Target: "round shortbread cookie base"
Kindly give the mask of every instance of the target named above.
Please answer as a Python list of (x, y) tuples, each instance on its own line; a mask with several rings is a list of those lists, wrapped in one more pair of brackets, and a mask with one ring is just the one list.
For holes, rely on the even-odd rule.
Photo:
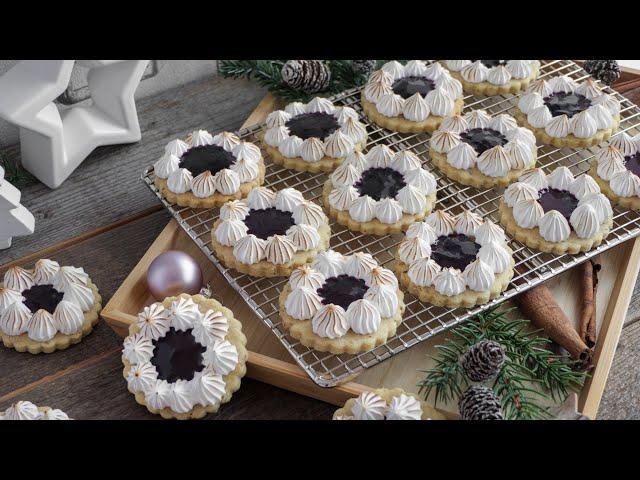
[[(240, 387), (242, 378), (246, 373), (246, 363), (248, 356), (246, 348), (246, 338), (243, 332), (241, 323), (234, 317), (233, 312), (214, 299), (210, 299), (200, 295), (191, 296), (186, 294), (182, 294), (177, 297), (168, 297), (161, 303), (165, 308), (169, 308), (172, 302), (180, 297), (190, 298), (201, 307), (200, 311), (204, 313), (210, 309), (221, 313), (228, 319), (229, 329), (226, 339), (235, 346), (238, 354), (238, 363), (233, 371), (223, 377), (225, 384), (225, 393), (218, 404), (204, 406), (200, 404), (195, 405), (193, 409), (188, 412), (180, 413), (174, 411), (168, 407), (158, 410), (147, 405), (144, 394), (140, 392), (134, 392), (128, 388), (130, 392), (134, 394), (137, 403), (146, 407), (150, 413), (161, 415), (164, 419), (176, 419), (180, 420), (199, 419), (210, 413), (216, 413), (221, 405), (230, 401), (232, 396)], [(123, 375), (126, 380), (131, 367), (130, 363), (123, 355), (122, 360), (124, 366)], [(139, 329), (134, 323), (129, 326), (129, 335), (137, 333)]]
[(233, 247), (223, 245), (216, 240), (215, 235), (215, 231), (221, 220), (219, 218), (214, 224), (211, 233), (212, 248), (216, 257), (228, 268), (232, 268), (242, 273), (257, 277), (268, 277), (289, 276), (295, 268), (313, 261), (318, 253), (329, 248), (331, 233), (330, 228), (328, 224), (323, 224), (317, 229), (320, 236), (320, 241), (316, 249), (296, 252), (293, 258), (290, 262), (283, 264), (275, 264), (266, 260), (263, 260), (254, 264), (245, 264), (239, 261), (233, 254)]
[(522, 173), (529, 169), (534, 167), (537, 160), (537, 148), (533, 147), (533, 161), (531, 165), (522, 169), (512, 169), (504, 177), (491, 177), (484, 174), (475, 166), (467, 170), (458, 169), (449, 164), (446, 155), (435, 151), (431, 149), (429, 151), (430, 159), (435, 166), (450, 179), (459, 183), (477, 188), (482, 188), (505, 187), (518, 179)]
[(568, 240), (561, 242), (550, 242), (546, 240), (541, 236), (537, 227), (531, 229), (520, 227), (516, 222), (512, 213), (512, 209), (501, 200), (499, 206), (500, 218), (500, 222), (507, 233), (520, 242), (535, 250), (558, 255), (567, 253), (574, 254), (582, 252), (587, 252), (601, 244), (608, 234), (613, 224), (612, 218), (601, 225), (599, 231), (592, 237), (584, 239), (577, 236), (572, 230)]
[[(490, 290), (481, 292), (473, 290), (467, 287), (461, 294), (451, 296), (447, 296), (440, 293), (432, 286), (419, 286), (412, 282), (407, 273), (409, 266), (403, 262), (396, 256), (395, 266), (395, 270), (402, 286), (410, 293), (417, 297), (420, 301), (443, 307), (455, 308), (462, 307), (470, 308), (476, 306), (484, 304), (493, 299), (498, 297), (507, 287), (513, 276), (515, 263), (512, 256), (510, 267), (503, 272), (496, 275), (494, 282), (491, 286)], [(513, 252), (507, 247), (506, 247), (511, 256)]]
[(302, 320), (295, 319), (286, 312), (285, 303), (291, 289), (288, 282), (279, 297), (279, 312), (284, 327), (292, 337), (298, 340), (304, 345), (317, 351), (338, 354), (346, 353), (355, 354), (368, 351), (385, 343), (390, 338), (394, 336), (398, 327), (402, 321), (405, 305), (403, 300), (404, 296), (401, 290), (396, 291), (398, 298), (398, 309), (393, 317), (383, 318), (377, 331), (371, 334), (362, 335), (349, 330), (344, 336), (333, 339), (319, 336), (312, 331), (312, 319)]
[(593, 161), (590, 168), (589, 175), (596, 180), (602, 192), (614, 203), (624, 208), (635, 210), (640, 210), (640, 197), (635, 196), (629, 197), (622, 197), (617, 195), (611, 188), (609, 182), (600, 177), (597, 172), (597, 162)]
[[(402, 133), (413, 133), (432, 132), (438, 128), (445, 117), (442, 116), (430, 115), (424, 121), (416, 122), (406, 119), (402, 116), (394, 117), (388, 117), (380, 113), (377, 109), (374, 103), (368, 101), (362, 92), (361, 99), (363, 110), (369, 120), (378, 125), (386, 129)], [(451, 115), (459, 114), (464, 109), (464, 102), (462, 98), (457, 98), (455, 102), (454, 108)]]
[(323, 186), (323, 203), (325, 210), (332, 219), (352, 231), (379, 236), (406, 231), (411, 224), (423, 220), (426, 216), (430, 214), (436, 202), (436, 193), (434, 192), (427, 196), (427, 205), (424, 212), (420, 214), (408, 214), (404, 213), (400, 221), (392, 224), (385, 224), (376, 219), (366, 222), (358, 222), (351, 217), (348, 210), (338, 210), (331, 206), (329, 202), (329, 194), (333, 188), (331, 179), (328, 179)]
[(262, 158), (259, 164), (259, 171), (258, 176), (255, 180), (241, 184), (239, 190), (235, 194), (229, 195), (224, 195), (218, 192), (211, 196), (204, 198), (197, 197), (190, 191), (185, 193), (179, 194), (172, 192), (168, 187), (166, 179), (155, 177), (154, 183), (164, 198), (171, 203), (184, 207), (199, 208), (212, 208), (219, 207), (232, 200), (245, 198), (253, 188), (257, 187), (263, 184), (265, 175), (265, 167)]
[[(415, 398), (420, 401), (422, 409), (422, 415), (421, 420), (446, 420), (446, 417), (441, 413), (436, 410), (429, 404), (420, 400), (420, 398), (415, 394), (407, 392), (400, 388), (389, 389), (383, 388), (372, 390), (372, 392), (381, 397), (388, 405), (393, 398), (404, 394)], [(352, 416), (352, 411), (356, 398), (350, 398), (345, 402), (344, 406), (336, 410), (333, 415), (334, 421), (337, 417), (344, 416)]]
[[(331, 172), (344, 162), (346, 157), (337, 158), (326, 156), (315, 162), (310, 162), (305, 160), (301, 157), (288, 158), (281, 154), (278, 148), (268, 145), (264, 140), (264, 132), (261, 132), (258, 136), (267, 155), (274, 164), (283, 166), (285, 168), (303, 172), (317, 173), (322, 172)], [(368, 137), (361, 142), (355, 145), (355, 151), (361, 152), (367, 144)]]
[[(464, 91), (469, 94), (484, 96), (490, 96), (506, 94), (516, 94), (527, 89), (532, 82), (539, 76), (539, 64), (533, 64), (532, 72), (528, 77), (521, 79), (512, 79), (507, 83), (503, 85), (495, 85), (488, 82), (473, 83), (465, 80), (459, 72), (448, 70), (451, 76), (461, 82)], [(444, 67), (447, 68), (445, 62), (443, 62)]]
[(45, 342), (38, 342), (28, 337), (27, 332), (17, 336), (10, 336), (0, 331), (0, 337), (4, 345), (9, 348), (13, 348), (19, 352), (23, 352), (27, 351), (32, 354), (47, 353), (66, 349), (72, 345), (78, 343), (91, 332), (99, 320), (99, 314), (102, 308), (102, 299), (95, 284), (89, 281), (88, 285), (94, 293), (94, 303), (91, 309), (84, 313), (84, 321), (80, 330), (74, 334), (68, 335), (57, 332), (53, 338)]
[(552, 145), (558, 148), (584, 148), (597, 145), (608, 139), (617, 131), (620, 121), (620, 115), (614, 116), (614, 124), (612, 128), (599, 130), (592, 137), (584, 138), (575, 137), (573, 134), (569, 134), (565, 137), (552, 137), (546, 133), (545, 128), (537, 128), (530, 125), (525, 114), (517, 108), (513, 116), (520, 125), (532, 131), (537, 139), (542, 143)]

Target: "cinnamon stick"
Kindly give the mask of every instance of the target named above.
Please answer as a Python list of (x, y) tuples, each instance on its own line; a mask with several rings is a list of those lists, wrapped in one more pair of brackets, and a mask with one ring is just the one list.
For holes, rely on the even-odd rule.
[(588, 260), (581, 264), (580, 270), (581, 274), (582, 305), (580, 318), (578, 325), (578, 332), (580, 337), (587, 346), (592, 347), (595, 342), (590, 345), (589, 333), (589, 325), (594, 325), (594, 316), (595, 308), (594, 299), (595, 295), (594, 284), (594, 275), (593, 264)]
[(538, 328), (542, 329), (552, 340), (568, 351), (572, 358), (579, 361), (582, 367), (588, 367), (592, 364), (593, 350), (587, 346), (573, 326), (571, 322), (557, 303), (550, 290), (546, 286), (542, 285), (531, 289), (517, 296), (515, 300), (523, 314)]
[(584, 342), (591, 348), (595, 347), (597, 325), (596, 321), (597, 317), (596, 300), (597, 295), (598, 275), (601, 266), (597, 261), (597, 257), (589, 260), (583, 264), (583, 307), (581, 315), (579, 333)]

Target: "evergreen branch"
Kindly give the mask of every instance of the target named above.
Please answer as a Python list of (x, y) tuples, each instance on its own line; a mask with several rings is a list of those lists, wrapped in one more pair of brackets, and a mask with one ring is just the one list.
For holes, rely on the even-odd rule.
[(516, 308), (502, 309), (495, 307), (478, 315), (469, 321), (452, 329), (449, 338), (441, 345), (435, 346), (438, 354), (434, 359), (435, 367), (421, 371), (426, 375), (419, 383), (420, 391), (426, 399), (433, 392), (435, 406), (440, 402), (447, 402), (457, 399), (469, 385), (460, 363), (460, 357), (473, 345), (482, 340), (492, 340), (502, 344), (507, 357), (499, 375), (495, 378), (492, 388), (501, 400), (505, 419), (525, 419), (548, 418), (550, 415), (547, 408), (539, 405), (538, 400), (564, 401), (570, 391), (575, 391), (581, 387), (586, 377), (586, 373), (574, 368), (576, 364), (573, 360), (553, 354), (548, 348), (550, 340), (540, 335), (540, 331), (529, 331), (529, 321), (524, 319), (510, 319), (506, 316)]
[(4, 179), (10, 183), (16, 188), (21, 189), (29, 185), (36, 183), (36, 179), (32, 174), (28, 172), (15, 160), (9, 160), (4, 154), (0, 154), (0, 163), (4, 169), (5, 172)]
[[(289, 86), (282, 80), (281, 71), (286, 60), (221, 60), (219, 64), (219, 73), (226, 78), (243, 78), (255, 81), (260, 85), (266, 88), (274, 95), (288, 101), (298, 101), (307, 102), (315, 96), (327, 96), (334, 95), (351, 88), (364, 85), (368, 76), (357, 72), (353, 70), (352, 60), (325, 60), (331, 72), (331, 78), (328, 86), (325, 91), (309, 94), (295, 89)], [(382, 65), (383, 61), (377, 61), (378, 67)]]

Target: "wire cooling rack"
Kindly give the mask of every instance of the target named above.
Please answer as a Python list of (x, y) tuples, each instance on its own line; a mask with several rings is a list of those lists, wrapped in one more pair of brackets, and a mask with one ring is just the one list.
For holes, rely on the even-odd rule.
[[(516, 264), (516, 273), (507, 290), (497, 299), (474, 309), (455, 309), (436, 307), (419, 301), (410, 294), (405, 294), (406, 312), (396, 335), (385, 344), (370, 351), (355, 355), (322, 353), (304, 346), (288, 335), (282, 326), (278, 310), (278, 295), (287, 281), (285, 277), (269, 278), (255, 278), (224, 267), (212, 253), (210, 231), (220, 209), (191, 209), (171, 204), (162, 198), (154, 184), (153, 167), (143, 173), (143, 180), (158, 197), (186, 232), (254, 311), (279, 339), (296, 361), (319, 386), (330, 387), (350, 379), (354, 375), (454, 326), (478, 313), (541, 283), (598, 254), (640, 234), (640, 214), (614, 207), (614, 225), (608, 237), (598, 248), (584, 254), (559, 256), (535, 251), (514, 240), (509, 241)], [(360, 89), (351, 89), (331, 98), (335, 104), (349, 106), (358, 111), (367, 128), (369, 136), (368, 148), (382, 142), (395, 150), (410, 149), (420, 157), (424, 167), (434, 174), (438, 181), (437, 208), (456, 214), (467, 208), (498, 223), (497, 209), (502, 189), (481, 190), (453, 183), (432, 166), (428, 158), (428, 134), (402, 134), (389, 131), (369, 122), (363, 114), (360, 105)], [(346, 254), (358, 251), (370, 252), (382, 265), (390, 266), (396, 246), (402, 239), (401, 234), (378, 237), (353, 232), (332, 221), (331, 248)], [(265, 186), (275, 190), (292, 187), (302, 192), (306, 198), (321, 204), (322, 187), (328, 175), (304, 173), (286, 169), (267, 161)], [(548, 172), (560, 165), (567, 166), (576, 175), (586, 172), (598, 147), (580, 150), (564, 149), (544, 145), (538, 148), (538, 165)], [(492, 114), (512, 113), (518, 99), (512, 94), (490, 97), (465, 96), (465, 110), (484, 109)], [(605, 86), (604, 91), (616, 96), (621, 101), (621, 122), (619, 131), (634, 135), (640, 132), (640, 108), (613, 90)], [(579, 82), (589, 75), (574, 62), (565, 60), (542, 61), (541, 78), (568, 75)], [(237, 132), (241, 138), (254, 142), (263, 124)]]

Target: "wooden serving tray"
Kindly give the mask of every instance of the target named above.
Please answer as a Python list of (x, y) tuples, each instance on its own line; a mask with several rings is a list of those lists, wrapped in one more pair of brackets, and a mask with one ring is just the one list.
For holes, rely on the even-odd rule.
[[(348, 382), (332, 388), (323, 388), (314, 383), (294, 361), (276, 337), (261, 321), (175, 221), (172, 219), (104, 308), (101, 315), (119, 335), (126, 336), (129, 326), (143, 307), (155, 301), (148, 290), (145, 279), (147, 268), (156, 256), (168, 250), (181, 250), (193, 256), (201, 266), (207, 283), (211, 285), (215, 298), (233, 310), (237, 318), (241, 320), (248, 343), (249, 356), (247, 376), (297, 393), (338, 405), (366, 390), (382, 387), (400, 387), (417, 393), (416, 385), (423, 375), (419, 371), (433, 366), (430, 356), (434, 354), (434, 345), (441, 343), (443, 337), (437, 336), (367, 370)], [(580, 411), (591, 418), (595, 418), (613, 359), (640, 266), (640, 239), (634, 239), (602, 254), (599, 259), (603, 267), (599, 277), (597, 299), (598, 336), (594, 359), (595, 367), (579, 395), (578, 406)], [(576, 272), (570, 270), (546, 283), (569, 318), (578, 319), (581, 293)], [(273, 96), (267, 95), (243, 125), (247, 127), (263, 121), (267, 114), (276, 108), (277, 102)], [(457, 417), (455, 405), (438, 405), (444, 414), (451, 418)]]

